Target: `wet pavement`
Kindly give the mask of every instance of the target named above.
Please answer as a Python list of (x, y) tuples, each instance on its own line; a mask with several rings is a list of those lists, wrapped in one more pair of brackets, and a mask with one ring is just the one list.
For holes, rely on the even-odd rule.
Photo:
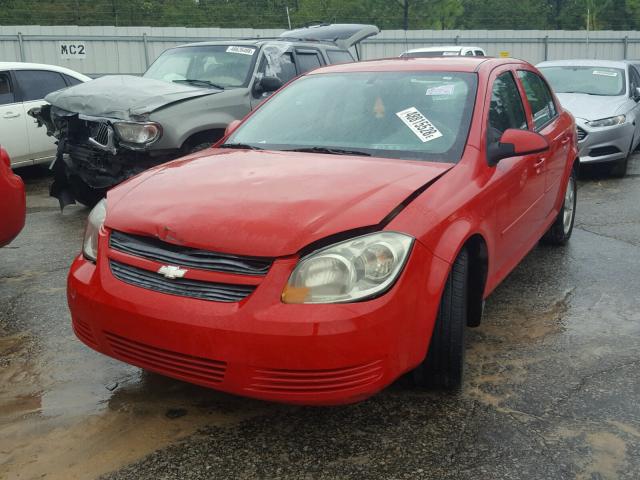
[(570, 245), (564, 248), (537, 246), (488, 300), (482, 326), (468, 332), (467, 373), (463, 393), (456, 395), (418, 391), (402, 380), (368, 401), (348, 407), (311, 408), (277, 405), (230, 396), (148, 373), (95, 353), (76, 340), (71, 330), (65, 295), (66, 272), (74, 255), (78, 254), (87, 209), (72, 206), (61, 215), (54, 200), (47, 197), (48, 180), (42, 170), (25, 170), (28, 192), (27, 228), (10, 246), (0, 250), (0, 479), (119, 479), (299, 478), (578, 479), (640, 479), (640, 225), (640, 155), (636, 154), (628, 177), (618, 181), (590, 168), (580, 181), (576, 228)]

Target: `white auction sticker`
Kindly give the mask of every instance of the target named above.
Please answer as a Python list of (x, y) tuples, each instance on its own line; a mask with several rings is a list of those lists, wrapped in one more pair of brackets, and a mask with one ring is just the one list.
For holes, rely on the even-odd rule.
[(426, 94), (428, 96), (440, 96), (440, 95), (444, 96), (453, 95), (455, 84), (447, 84), (435, 87), (431, 87), (427, 89)]
[(607, 71), (595, 70), (591, 73), (594, 75), (598, 75), (612, 77), (617, 77), (618, 75), (618, 73), (613, 71)]
[(407, 125), (422, 142), (428, 142), (443, 136), (441, 132), (420, 112), (415, 107), (411, 107), (395, 114)]
[(226, 52), (247, 55), (251, 55), (255, 52), (255, 48), (236, 46), (229, 46), (226, 50)]

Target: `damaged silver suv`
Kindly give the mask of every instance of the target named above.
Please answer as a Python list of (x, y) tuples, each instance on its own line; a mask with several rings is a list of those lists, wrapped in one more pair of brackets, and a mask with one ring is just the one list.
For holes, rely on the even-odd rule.
[(50, 135), (58, 139), (57, 155), (53, 165), (54, 179), (50, 193), (60, 201), (61, 208), (76, 201), (91, 206), (104, 196), (109, 188), (148, 168), (210, 146), (223, 136), (226, 126), (234, 120), (242, 118), (267, 96), (298, 75), (322, 65), (355, 61), (349, 50), (352, 46), (357, 54), (357, 43), (380, 32), (376, 26), (349, 24), (323, 24), (285, 32), (279, 38), (204, 42), (185, 45), (164, 51), (142, 76), (107, 76), (48, 95), (45, 99), (49, 104), (29, 112)]

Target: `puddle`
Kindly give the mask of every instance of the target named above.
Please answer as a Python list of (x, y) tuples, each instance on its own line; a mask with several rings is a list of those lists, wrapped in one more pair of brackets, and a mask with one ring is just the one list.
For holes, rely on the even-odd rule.
[(529, 370), (532, 365), (543, 360), (534, 356), (513, 356), (514, 349), (541, 342), (551, 335), (560, 333), (565, 330), (564, 318), (569, 308), (569, 302), (573, 289), (567, 291), (546, 310), (538, 311), (534, 308), (527, 308), (502, 299), (487, 309), (485, 321), (478, 329), (473, 331), (467, 352), (467, 364), (470, 371), (468, 377), (469, 383), (464, 389), (470, 396), (481, 402), (506, 413), (522, 413), (503, 407), (514, 394), (514, 386), (526, 382)]
[(145, 372), (102, 356), (69, 339), (64, 339), (71, 347), (54, 353), (46, 349), (40, 352), (30, 334), (0, 336), (0, 449), (0, 478), (10, 480), (43, 478), (50, 479), (92, 479), (135, 461), (152, 452), (191, 434), (204, 427), (232, 424), (263, 412), (273, 406), (255, 401), (238, 398)]
[(612, 432), (595, 430), (587, 427), (580, 429), (561, 427), (549, 436), (549, 440), (572, 444), (575, 458), (574, 462), (578, 469), (576, 480), (590, 480), (594, 479), (611, 480), (619, 479), (621, 472), (627, 471), (627, 444), (624, 439)]

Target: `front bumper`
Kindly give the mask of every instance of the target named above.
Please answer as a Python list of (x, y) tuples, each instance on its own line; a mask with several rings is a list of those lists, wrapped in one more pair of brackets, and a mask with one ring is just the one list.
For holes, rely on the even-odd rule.
[(590, 163), (611, 162), (623, 159), (628, 155), (635, 129), (635, 126), (630, 123), (626, 123), (611, 127), (604, 127), (594, 128), (589, 126), (586, 121), (580, 119), (576, 119), (577, 127), (585, 133), (583, 139), (578, 142), (580, 163)]
[(438, 306), (442, 281), (448, 273), (448, 264), (432, 255), (416, 241), (407, 265), (394, 287), (383, 296), (360, 303), (316, 305), (285, 305), (279, 300), (282, 289), (296, 262), (293, 258), (277, 260), (254, 292), (242, 301), (235, 303), (223, 303), (165, 294), (130, 285), (114, 278), (110, 271), (107, 240), (101, 238), (101, 251), (96, 266), (79, 256), (72, 265), (68, 280), (68, 298), (75, 334), (88, 346), (104, 354), (152, 371), (189, 382), (235, 394), (279, 402), (320, 405), (352, 403), (371, 396), (420, 363), (425, 356)]

